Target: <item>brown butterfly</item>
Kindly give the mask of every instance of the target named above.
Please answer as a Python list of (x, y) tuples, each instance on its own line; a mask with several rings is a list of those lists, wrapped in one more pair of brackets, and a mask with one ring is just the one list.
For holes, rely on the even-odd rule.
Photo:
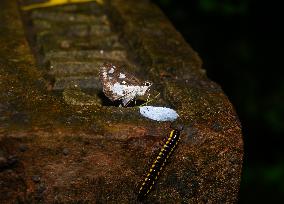
[(122, 102), (123, 106), (127, 106), (131, 101), (140, 96), (145, 96), (149, 91), (150, 86), (151, 87), (152, 83), (148, 81), (141, 81), (132, 75), (124, 71), (119, 67), (109, 63), (104, 63), (100, 68), (100, 79), (103, 87), (103, 91), (106, 96), (111, 100), (114, 101), (118, 100), (122, 100)]

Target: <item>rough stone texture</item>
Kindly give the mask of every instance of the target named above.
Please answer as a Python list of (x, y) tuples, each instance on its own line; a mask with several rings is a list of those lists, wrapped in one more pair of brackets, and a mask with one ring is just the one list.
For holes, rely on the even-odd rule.
[[(173, 107), (181, 117), (178, 122), (185, 126), (180, 143), (148, 198), (143, 203), (235, 203), (237, 199), (242, 164), (243, 148), (240, 125), (234, 109), (218, 85), (207, 79), (198, 56), (175, 29), (157, 7), (145, 0), (118, 0), (106, 1), (103, 6), (93, 3), (82, 4), (40, 9), (24, 13), (26, 33), (24, 31), (16, 1), (0, 1), (1, 10), (0, 17), (0, 165), (0, 197), (2, 203), (137, 203), (137, 188), (143, 178), (158, 150), (161, 142), (171, 131), (171, 123), (150, 121), (140, 116), (138, 107), (120, 108), (107, 101), (101, 93), (96, 74), (98, 65), (104, 61), (112, 61), (128, 65), (129, 69), (153, 81), (162, 98), (152, 103)], [(99, 43), (103, 36), (105, 41), (114, 43)], [(31, 50), (25, 36), (29, 36)], [(96, 26), (103, 29), (96, 33)], [(75, 84), (77, 89), (68, 87)]]

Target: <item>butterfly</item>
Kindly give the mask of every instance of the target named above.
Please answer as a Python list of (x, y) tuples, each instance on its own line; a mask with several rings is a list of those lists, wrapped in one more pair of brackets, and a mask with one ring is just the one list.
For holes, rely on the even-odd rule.
[(127, 106), (131, 101), (138, 97), (147, 95), (148, 94), (150, 89), (148, 89), (152, 86), (152, 82), (146, 81), (141, 81), (134, 76), (122, 70), (121, 67), (108, 63), (104, 63), (100, 68), (100, 80), (102, 84), (104, 94), (112, 101), (121, 100), (123, 106)]

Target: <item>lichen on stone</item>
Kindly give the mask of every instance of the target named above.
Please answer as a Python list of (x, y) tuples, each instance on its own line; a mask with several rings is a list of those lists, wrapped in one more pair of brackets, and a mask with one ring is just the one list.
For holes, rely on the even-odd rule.
[(101, 106), (102, 103), (98, 97), (87, 94), (83, 92), (78, 88), (66, 88), (63, 92), (63, 97), (65, 102), (70, 105), (87, 106)]

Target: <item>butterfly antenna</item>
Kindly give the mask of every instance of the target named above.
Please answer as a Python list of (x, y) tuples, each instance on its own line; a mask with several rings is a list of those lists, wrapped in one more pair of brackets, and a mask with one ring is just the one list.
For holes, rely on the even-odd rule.
[(145, 106), (149, 103), (156, 99), (160, 94), (159, 92), (155, 97), (151, 99), (146, 101), (146, 102), (139, 106), (139, 108), (143, 106)]

